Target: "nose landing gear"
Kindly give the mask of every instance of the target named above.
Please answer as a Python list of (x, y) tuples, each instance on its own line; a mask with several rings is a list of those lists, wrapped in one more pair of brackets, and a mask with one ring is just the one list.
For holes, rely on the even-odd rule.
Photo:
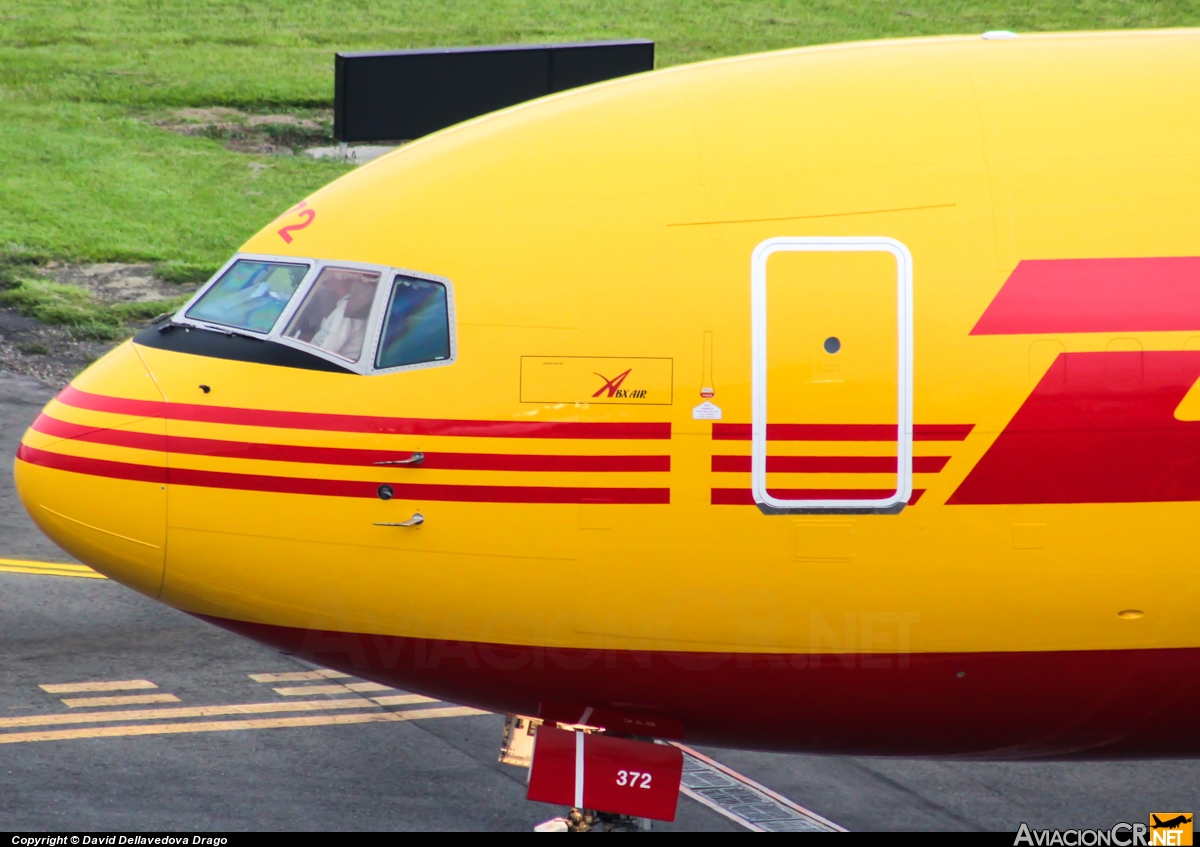
[(499, 761), (530, 768), (527, 799), (571, 807), (569, 815), (539, 824), (538, 831), (636, 831), (649, 829), (649, 819), (674, 821), (683, 768), (683, 754), (675, 747), (618, 737), (596, 727), (564, 726), (521, 716), (508, 716)]
[(566, 817), (556, 817), (535, 826), (533, 831), (540, 832), (625, 832), (648, 831), (652, 828), (649, 819), (588, 810), (572, 809)]

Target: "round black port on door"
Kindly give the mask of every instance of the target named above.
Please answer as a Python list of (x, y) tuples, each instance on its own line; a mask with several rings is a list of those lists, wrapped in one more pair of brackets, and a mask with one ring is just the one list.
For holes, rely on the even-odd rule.
[(386, 501), (392, 499), (394, 495), (393, 488), (387, 484), (381, 484), (377, 489), (377, 494), (380, 499)]
[(841, 341), (836, 337), (832, 336), (825, 339), (823, 346), (826, 353), (835, 354), (841, 349)]

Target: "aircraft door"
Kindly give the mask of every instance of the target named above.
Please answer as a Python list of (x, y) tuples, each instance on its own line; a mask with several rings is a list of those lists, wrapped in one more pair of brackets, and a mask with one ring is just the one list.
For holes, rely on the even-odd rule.
[(754, 251), (752, 262), (752, 484), (755, 501), (766, 514), (841, 512), (900, 512), (912, 494), (912, 353), (911, 254), (901, 242), (881, 237), (785, 237), (765, 240)]

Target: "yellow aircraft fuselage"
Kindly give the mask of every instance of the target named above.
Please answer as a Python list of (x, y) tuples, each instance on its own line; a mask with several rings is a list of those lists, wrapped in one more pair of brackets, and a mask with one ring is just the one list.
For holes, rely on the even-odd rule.
[[(808, 48), (704, 63), (613, 81), (508, 109), (419, 140), (326, 186), (251, 239), (226, 275), (281, 272), (259, 288), (221, 285), (283, 304), (277, 323), (224, 325), (202, 298), (113, 351), (72, 382), (26, 434), (15, 467), (21, 497), (40, 528), (82, 562), (162, 602), (330, 666), (483, 708), (733, 746), (843, 753), (993, 757), (1194, 755), (1200, 751), (1200, 628), (1195, 527), (1200, 514), (1200, 75), (1200, 30), (938, 39)], [(395, 311), (401, 286), (442, 296), (443, 353), (407, 353), (417, 330)]]

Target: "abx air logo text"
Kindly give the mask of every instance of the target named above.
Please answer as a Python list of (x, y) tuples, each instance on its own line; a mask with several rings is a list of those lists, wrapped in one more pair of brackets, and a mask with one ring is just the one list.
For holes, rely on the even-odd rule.
[(591, 397), (596, 398), (603, 396), (616, 399), (645, 399), (648, 391), (644, 389), (625, 389), (621, 387), (626, 378), (630, 375), (632, 367), (610, 379), (599, 373), (594, 374), (605, 382)]

